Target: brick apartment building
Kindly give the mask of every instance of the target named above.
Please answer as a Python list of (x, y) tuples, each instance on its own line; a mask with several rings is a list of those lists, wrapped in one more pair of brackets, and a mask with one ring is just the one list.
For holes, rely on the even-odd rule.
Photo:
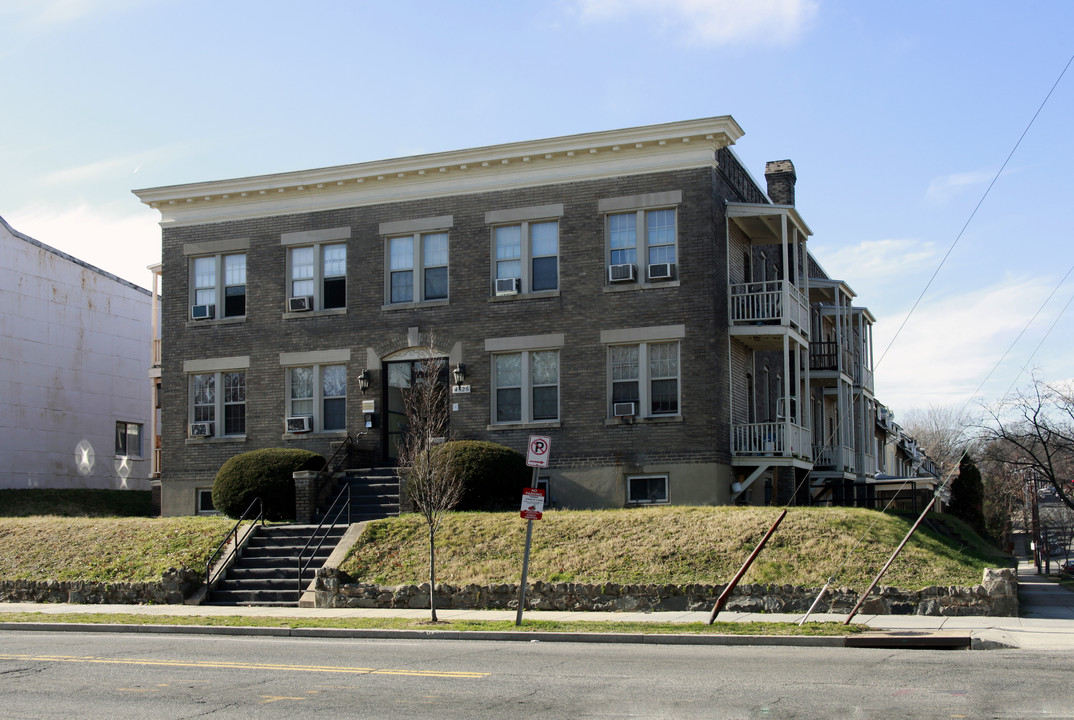
[(789, 160), (767, 164), (767, 188), (760, 188), (729, 148), (743, 133), (733, 118), (725, 116), (312, 170), (134, 191), (163, 217), (163, 284), (161, 376), (162, 513), (185, 514), (203, 510), (218, 466), (236, 453), (263, 447), (301, 447), (329, 455), (342, 440), (370, 427), (359, 443), (374, 463), (391, 463), (401, 428), (401, 397), (428, 348), (444, 360), (443, 381), (452, 384), (450, 426), (459, 439), (487, 439), (524, 451), (530, 434), (552, 437), (552, 463), (544, 478), (558, 507), (620, 507), (634, 503), (717, 504), (787, 500), (797, 489), (802, 499), (843, 496), (875, 476), (877, 439), (869, 313), (852, 305), (853, 290), (826, 275), (806, 249), (810, 231), (794, 206), (795, 171)]

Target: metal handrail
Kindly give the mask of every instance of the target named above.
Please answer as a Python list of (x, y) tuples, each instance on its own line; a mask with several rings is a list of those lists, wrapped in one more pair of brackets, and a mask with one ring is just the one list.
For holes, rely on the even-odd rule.
[[(303, 575), (323, 545), (328, 536), (328, 532), (339, 524), (339, 517), (345, 510), (346, 514), (346, 523), (349, 527), (351, 520), (351, 487), (348, 482), (340, 491), (327, 510), (320, 524), (315, 528), (307, 542), (298, 555), (298, 572), (297, 580), (299, 593), (303, 593)], [(324, 526), (331, 518), (331, 521), (317, 545), (309, 554), (308, 558), (303, 563), (303, 557)]]
[(259, 521), (264, 526), (264, 519), (263, 504), (261, 498), (257, 497), (250, 504), (233, 527), (221, 541), (206, 562), (206, 577), (205, 583), (207, 595), (210, 590), (212, 582), (218, 579), (211, 574), (213, 565), (222, 553), (228, 541), (234, 537), (235, 548), (234, 552), (238, 553), (238, 545), (239, 541), (238, 530), (243, 521), (248, 520), (256, 505), (258, 514), (252, 518), (255, 524)]
[(333, 472), (332, 468), (332, 464), (336, 457), (341, 452), (345, 450), (344, 461), (349, 454), (352, 448), (356, 447), (358, 439), (366, 434), (364, 431), (358, 433), (353, 437), (348, 434), (343, 442), (336, 449), (330, 457), (323, 468), (322, 472), (327, 473)]

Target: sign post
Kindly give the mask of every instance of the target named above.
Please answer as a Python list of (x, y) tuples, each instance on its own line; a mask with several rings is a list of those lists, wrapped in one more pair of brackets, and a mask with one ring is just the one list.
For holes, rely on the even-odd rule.
[(527, 465), (533, 467), (531, 487), (523, 492), (520, 517), (527, 520), (527, 527), (522, 574), (516, 618), (516, 627), (521, 625), (525, 599), (530, 551), (532, 537), (533, 521), (542, 519), (545, 491), (538, 488), (539, 468), (548, 468), (551, 440), (546, 436), (530, 436), (527, 457)]

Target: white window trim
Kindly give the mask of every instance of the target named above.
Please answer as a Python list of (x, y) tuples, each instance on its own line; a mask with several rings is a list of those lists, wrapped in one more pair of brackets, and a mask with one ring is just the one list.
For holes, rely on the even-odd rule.
[[(680, 226), (678, 209), (682, 202), (682, 190), (662, 192), (602, 199), (598, 201), (598, 211), (603, 217), (605, 240), (605, 290), (611, 292), (650, 285), (671, 286), (679, 285), (677, 268), (681, 257), (679, 240)], [(671, 280), (662, 280), (650, 281), (648, 277), (649, 251), (647, 213), (660, 210), (673, 210), (675, 218), (675, 239), (673, 244), (676, 270)], [(611, 215), (635, 214), (636, 251), (635, 272), (635, 282), (611, 282), (607, 276), (608, 268), (612, 265), (611, 228)]]
[[(344, 277), (344, 303), (342, 307), (324, 308), (324, 283), (326, 279), (324, 272), (324, 249), (343, 244), (347, 258), (345, 262), (349, 267), (350, 251), (346, 240), (337, 239), (317, 243), (283, 243), (286, 247), (285, 278), (285, 298), (292, 298), (292, 284), (296, 279), (292, 277), (293, 261), (293, 251), (305, 248), (312, 248), (314, 257), (313, 266), (314, 273), (312, 278), (307, 278), (313, 282), (312, 307), (311, 312), (290, 312), (285, 305), (284, 318), (308, 317), (312, 314), (347, 314), (347, 293), (349, 289), (349, 273), (346, 267), (342, 276), (329, 276), (327, 278)], [(307, 235), (304, 233), (295, 233), (294, 235)]]
[[(490, 277), (491, 301), (509, 301), (524, 296), (550, 297), (559, 295), (562, 282), (561, 264), (562, 248), (561, 225), (560, 220), (564, 213), (564, 207), (561, 203), (548, 205), (492, 211), (485, 213), (485, 223), (489, 226), (490, 246)], [(501, 227), (519, 226), (521, 236), (520, 261), (520, 290), (518, 295), (496, 295), (495, 290), (497, 275), (496, 229)], [(532, 236), (530, 226), (536, 223), (556, 223), (556, 287), (552, 289), (533, 290), (532, 266), (534, 258)]]
[[(448, 304), (450, 300), (451, 254), (450, 248), (451, 242), (450, 233), (445, 229), (393, 235), (384, 238), (385, 268), (384, 287), (385, 293), (383, 309), (397, 309), (405, 307), (437, 305)], [(447, 262), (443, 265), (433, 265), (427, 267), (444, 267), (447, 271), (447, 297), (426, 299), (425, 272), (427, 268), (424, 255), (426, 237), (443, 234), (447, 237), (448, 253)], [(398, 239), (412, 239), (412, 262), (409, 269), (412, 274), (413, 295), (410, 300), (393, 302), (391, 298), (391, 278), (393, 271), (391, 267), (391, 242)]]
[[(288, 440), (300, 439), (307, 435), (330, 436), (344, 436), (348, 434), (347, 415), (350, 410), (350, 398), (351, 386), (349, 375), (350, 350), (330, 350), (293, 353), (280, 353), (280, 363), (284, 370), (284, 417), (280, 420), (284, 423), (287, 417), (292, 417), (291, 408), (291, 369), (299, 367), (313, 367), (313, 397), (312, 428), (310, 433), (283, 433), (283, 439)], [(345, 400), (345, 427), (341, 429), (324, 430), (324, 403), (322, 367), (342, 364), (347, 377)]]
[(195, 488), (195, 504), (196, 514), (201, 515), (219, 515), (220, 511), (215, 509), (211, 510), (203, 510), (202, 508), (201, 497), (203, 493), (208, 493), (211, 500), (212, 487), (208, 488)]
[(235, 243), (220, 243), (216, 244), (205, 243), (184, 245), (184, 252), (188, 258), (188, 306), (198, 305), (195, 266), (197, 260), (207, 258), (215, 259), (214, 297), (214, 317), (210, 320), (194, 320), (190, 317), (188, 308), (187, 326), (196, 326), (208, 324), (244, 322), (247, 314), (247, 297), (248, 282), (244, 281), (244, 311), (242, 315), (224, 316), (227, 287), (225, 273), (225, 261), (227, 257), (242, 255), (248, 260), (248, 252), (242, 248), (230, 251), (193, 253), (194, 249), (203, 249), (214, 246), (225, 247)]
[[(667, 504), (670, 502), (670, 489), (669, 474), (655, 473), (657, 474), (650, 474), (628, 475), (626, 478), (626, 505), (634, 505)], [(631, 483), (636, 480), (663, 480), (664, 486), (664, 499), (656, 500), (631, 500)]]
[[(237, 357), (184, 362), (184, 370), (187, 380), (187, 442), (222, 441), (226, 442), (245, 441), (246, 433), (224, 434), (224, 413), (226, 409), (223, 374), (237, 372), (247, 373), (249, 365), (248, 357)], [(190, 437), (190, 424), (195, 423), (194, 383), (193, 379), (194, 375), (214, 375), (216, 390), (213, 413), (213, 434), (205, 437)], [(243, 405), (247, 406), (248, 400), (244, 400)]]
[[(565, 336), (561, 333), (554, 334), (485, 339), (485, 351), (490, 354), (490, 423), (486, 429), (492, 430), (524, 427), (560, 427), (562, 412), (562, 348)], [(557, 418), (537, 420), (532, 419), (532, 394), (533, 390), (530, 354), (542, 351), (557, 351)], [(522, 375), (521, 398), (522, 404), (520, 420), (497, 422), (497, 387), (495, 355), (522, 354), (521, 371)]]
[[(673, 422), (682, 420), (682, 342), (685, 335), (685, 327), (681, 325), (601, 331), (601, 341), (606, 347), (606, 392), (608, 417), (605, 424), (619, 424), (622, 420), (612, 415), (613, 381), (611, 346), (638, 345), (638, 373), (639, 407), (635, 422)], [(676, 343), (678, 352), (677, 401), (678, 412), (656, 414), (652, 414), (651, 383), (652, 379), (649, 368), (649, 344)]]

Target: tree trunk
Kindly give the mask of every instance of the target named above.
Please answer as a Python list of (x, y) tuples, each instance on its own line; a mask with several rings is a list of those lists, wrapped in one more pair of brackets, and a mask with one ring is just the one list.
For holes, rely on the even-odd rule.
[(435, 587), (435, 531), (430, 524), (429, 531), (429, 546), (430, 550), (429, 573), (431, 620), (433, 622), (437, 622)]

